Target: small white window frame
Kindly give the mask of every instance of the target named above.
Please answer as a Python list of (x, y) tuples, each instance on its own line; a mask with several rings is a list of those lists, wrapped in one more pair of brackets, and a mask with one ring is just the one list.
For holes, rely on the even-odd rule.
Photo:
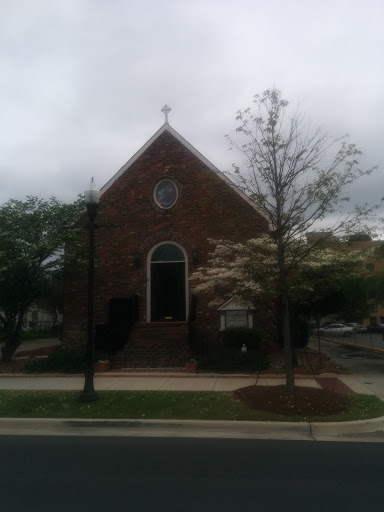
[[(178, 200), (179, 196), (179, 190), (177, 184), (172, 180), (168, 178), (165, 178), (156, 183), (156, 184), (153, 191), (153, 198), (156, 205), (160, 208), (166, 210), (168, 210), (174, 207)], [(160, 185), (165, 182), (169, 182), (174, 186), (176, 193), (176, 197), (174, 202), (169, 206), (165, 206), (160, 203), (157, 198), (157, 191)]]

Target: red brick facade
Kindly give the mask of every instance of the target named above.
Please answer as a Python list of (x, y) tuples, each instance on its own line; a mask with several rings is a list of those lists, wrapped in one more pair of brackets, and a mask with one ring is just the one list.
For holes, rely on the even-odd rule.
[[(139, 301), (139, 322), (151, 321), (150, 278), (150, 256), (155, 246), (164, 242), (175, 243), (186, 256), (185, 266), (188, 277), (196, 268), (198, 258), (198, 265), (205, 265), (211, 247), (208, 242), (208, 238), (220, 238), (241, 241), (257, 236), (268, 229), (267, 221), (212, 165), (166, 123), (150, 140), (102, 189), (96, 223), (100, 226), (96, 231), (95, 310), (95, 324), (104, 324), (108, 322), (108, 305), (111, 298), (126, 298), (136, 294)], [(86, 273), (66, 275), (63, 333), (63, 342), (66, 346), (85, 342), (87, 292)], [(215, 343), (220, 327), (218, 311), (207, 307), (208, 298), (199, 295), (194, 313), (197, 337), (205, 344)], [(174, 206), (168, 209), (161, 208), (154, 199), (154, 191), (157, 183), (164, 179), (171, 180), (177, 187), (178, 197)], [(192, 294), (188, 280), (186, 280), (186, 317), (183, 321), (188, 321)]]

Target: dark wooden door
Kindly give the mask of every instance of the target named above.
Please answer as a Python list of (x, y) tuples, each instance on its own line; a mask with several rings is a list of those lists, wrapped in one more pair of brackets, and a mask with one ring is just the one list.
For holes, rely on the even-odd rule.
[(152, 262), (151, 267), (151, 322), (182, 321), (186, 321), (185, 274), (185, 262)]

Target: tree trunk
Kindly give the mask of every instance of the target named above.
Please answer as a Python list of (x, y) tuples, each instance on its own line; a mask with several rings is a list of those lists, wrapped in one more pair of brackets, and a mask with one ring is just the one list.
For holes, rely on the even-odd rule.
[(295, 386), (294, 377), (294, 367), (293, 360), (294, 362), (290, 330), (290, 324), (289, 309), (288, 298), (286, 295), (282, 297), (283, 303), (283, 329), (284, 349), (285, 361), (286, 381), (286, 385), (287, 389), (293, 391)]
[(21, 344), (21, 340), (20, 336), (13, 336), (10, 338), (6, 339), (5, 344), (1, 349), (2, 357), (2, 361), (5, 363), (10, 363), (16, 350), (20, 345)]
[(294, 378), (294, 357), (295, 355), (293, 350), (290, 323), (290, 315), (287, 282), (287, 271), (285, 261), (285, 252), (284, 243), (282, 239), (277, 240), (279, 257), (278, 259), (279, 265), (279, 283), (281, 312), (281, 329), (283, 340), (285, 365), (286, 379), (286, 386), (288, 390), (293, 391), (295, 387)]
[(24, 315), (24, 311), (18, 314), (16, 323), (12, 322), (7, 322), (7, 327), (5, 331), (7, 335), (4, 346), (1, 348), (2, 358), (3, 363), (10, 363), (16, 350), (21, 344), (21, 335)]

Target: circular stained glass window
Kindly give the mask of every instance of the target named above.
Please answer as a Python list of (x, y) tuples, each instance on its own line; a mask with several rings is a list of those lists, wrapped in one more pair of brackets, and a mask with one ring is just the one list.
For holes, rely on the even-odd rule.
[(168, 180), (161, 180), (156, 186), (154, 192), (154, 198), (156, 202), (161, 208), (168, 209), (172, 207), (176, 203), (178, 196), (178, 191), (176, 185), (172, 181)]

